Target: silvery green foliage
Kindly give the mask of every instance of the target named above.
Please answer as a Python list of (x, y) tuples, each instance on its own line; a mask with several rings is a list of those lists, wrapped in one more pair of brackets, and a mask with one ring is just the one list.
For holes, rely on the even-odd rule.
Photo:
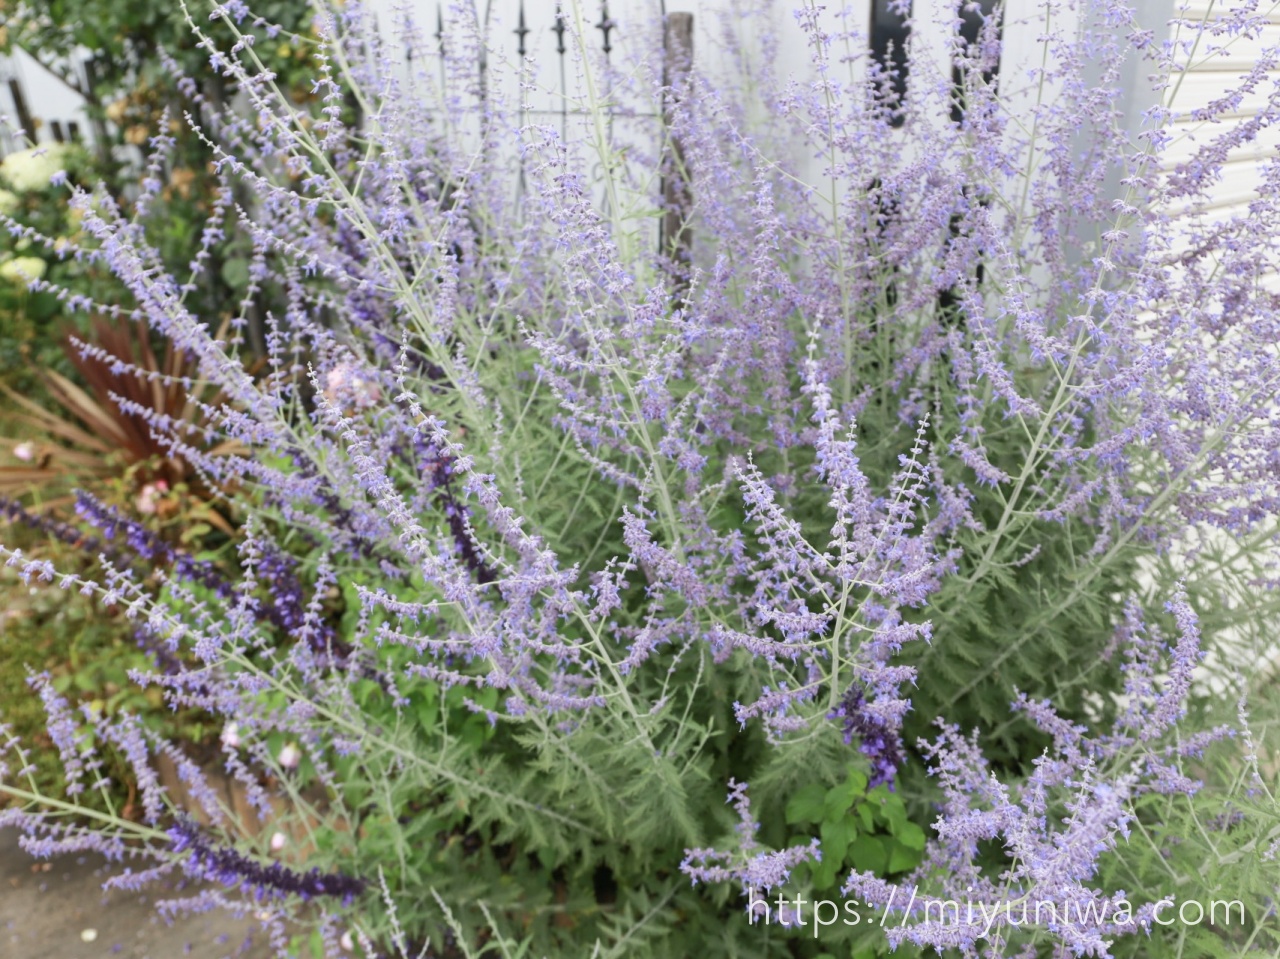
[[(962, 122), (949, 123), (953, 76), (920, 71), (903, 103), (868, 59), (857, 19), (798, 9), (814, 65), (810, 82), (770, 76), (739, 42), (768, 11), (725, 17), (725, 46), (753, 76), (749, 103), (700, 69), (667, 88), (656, 56), (625, 66), (602, 62), (584, 38), (583, 9), (569, 3), (565, 24), (586, 100), (566, 136), (477, 81), (480, 18), (443, 46), (405, 17), (387, 45), (356, 3), (318, 15), (313, 105), (287, 104), (254, 59), (253, 40), (276, 35), (237, 1), (213, 12), (242, 32), (234, 48), (207, 52), (251, 110), (220, 111), (187, 79), (191, 122), (216, 146), (222, 192), (186, 276), (163, 270), (141, 218), (126, 219), (104, 195), (72, 191), (91, 240), (74, 254), (114, 271), (133, 303), (68, 305), (140, 318), (189, 354), (224, 395), (200, 438), (152, 424), (244, 517), (234, 569), (187, 556), (85, 494), (78, 513), (103, 536), (101, 578), (88, 581), (6, 551), (28, 578), (93, 593), (133, 618), (158, 667), (135, 679), (225, 722), (222, 758), (265, 820), (284, 796), (319, 826), (312, 871), (290, 870), (241, 837), (194, 765), (135, 723), (109, 729), (90, 712), (81, 719), (40, 679), (55, 743), (78, 790), (96, 786), (78, 722), (125, 754), (139, 779), (144, 823), (63, 825), (21, 786), (21, 746), (0, 788), (32, 805), (9, 813), (39, 853), (91, 847), (152, 863), (128, 882), (179, 871), (223, 885), (187, 903), (257, 911), (282, 950), (287, 920), (314, 919), (326, 950), (341, 954), (343, 929), (409, 950), (447, 927), (447, 951), (529, 935), (546, 954), (671, 954), (683, 948), (750, 956), (811, 948), (748, 927), (732, 881), (785, 887), (823, 843), (788, 835), (779, 814), (791, 793), (865, 765), (920, 810), (939, 787), (943, 799), (924, 861), (910, 877), (852, 870), (845, 891), (886, 909), (898, 887), (947, 898), (959, 883), (981, 895), (1103, 901), (1119, 892), (1099, 885), (1145, 795), (1198, 792), (1186, 761), (1226, 733), (1207, 727), (1178, 734), (1202, 637), (1186, 592), (1153, 589), (1138, 568), (1217, 531), (1274, 549), (1278, 304), (1265, 285), (1280, 190), (1271, 159), (1247, 216), (1179, 233), (1169, 211), (1210, 192), (1232, 151), (1276, 116), (1208, 130), (1171, 170), (1170, 111), (1153, 108), (1137, 136), (1116, 119), (1126, 68), (1168, 77), (1180, 48), (1157, 40), (1121, 2), (1042, 3), (1035, 90), (1015, 115), (979, 76), (1001, 56), (994, 20), (960, 56), (968, 76)], [(1121, 924), (1085, 921), (1018, 932), (903, 923), (890, 939), (984, 955), (1109, 954), (1113, 940), (1144, 931), (1145, 912)], [(212, 248), (233, 232), (251, 243), (250, 286), (224, 343), (184, 303)], [(686, 184), (691, 251), (653, 243), (660, 172)], [(174, 758), (210, 825), (173, 824), (151, 763), (160, 751)], [(681, 143), (682, 167), (622, 133), (645, 105)], [(266, 371), (250, 374), (239, 337), (253, 309), (267, 318)], [(160, 189), (169, 139), (157, 135), (139, 209)], [(1231, 36), (1258, 26), (1248, 10), (1226, 14), (1212, 35)], [(1163, 602), (1177, 639), (1166, 649), (1156, 635)], [(1244, 85), (1261, 83), (1277, 54), (1270, 50)], [(601, 872), (617, 880), (613, 894), (591, 890)]]

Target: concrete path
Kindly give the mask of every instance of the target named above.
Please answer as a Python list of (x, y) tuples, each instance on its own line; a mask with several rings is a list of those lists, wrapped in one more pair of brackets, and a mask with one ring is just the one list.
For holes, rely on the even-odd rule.
[(164, 890), (157, 887), (144, 894), (119, 892), (103, 893), (100, 885), (109, 873), (100, 858), (73, 855), (50, 861), (35, 861), (19, 848), (14, 830), (0, 830), (0, 956), (4, 959), (225, 959), (267, 959), (271, 954), (263, 943), (244, 945), (250, 926), (218, 913), (190, 917), (170, 926), (155, 915), (150, 901)]

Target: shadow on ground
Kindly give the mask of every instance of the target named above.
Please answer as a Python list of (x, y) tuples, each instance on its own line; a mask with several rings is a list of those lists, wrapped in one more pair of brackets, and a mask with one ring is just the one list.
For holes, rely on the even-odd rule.
[(252, 925), (218, 913), (189, 917), (169, 926), (153, 912), (152, 900), (167, 895), (163, 887), (155, 886), (141, 894), (116, 891), (104, 894), (100, 885), (110, 873), (100, 857), (68, 856), (49, 861), (36, 861), (19, 848), (17, 832), (0, 829), (0, 955), (6, 959), (227, 959), (265, 959), (272, 954), (263, 941), (245, 943)]

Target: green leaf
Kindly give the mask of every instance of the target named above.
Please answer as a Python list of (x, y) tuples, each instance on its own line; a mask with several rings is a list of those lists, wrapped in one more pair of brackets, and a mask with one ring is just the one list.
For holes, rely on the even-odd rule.
[(58, 312), (60, 304), (56, 296), (44, 291), (30, 295), (26, 305), (26, 311), (30, 318), (37, 320), (46, 320), (52, 317)]
[(429, 698), (425, 697), (414, 702), (413, 707), (414, 713), (423, 729), (427, 731), (435, 731), (439, 715), (439, 708), (434, 696)]
[(194, 540), (198, 540), (212, 531), (212, 527), (206, 523), (196, 523), (185, 529), (180, 536), (180, 542), (187, 544)]
[(879, 874), (883, 873), (888, 863), (888, 855), (884, 845), (880, 839), (866, 835), (860, 835), (849, 844), (847, 856), (854, 868), (861, 871), (866, 870)]
[(852, 802), (843, 786), (835, 786), (824, 794), (822, 819), (824, 822), (841, 820), (852, 804)]
[(857, 829), (856, 824), (851, 818), (844, 818), (834, 821), (824, 821), (821, 826), (820, 832), (822, 843), (822, 863), (830, 862), (835, 865), (843, 862), (850, 842), (857, 836)]
[(871, 807), (868, 803), (862, 802), (855, 807), (854, 811), (862, 823), (863, 827), (866, 832), (874, 832), (874, 814)]
[[(890, 833), (897, 835), (909, 821), (902, 798), (885, 790), (876, 811), (879, 817), (887, 826)], [(882, 787), (878, 787), (874, 792), (878, 793)]]
[(791, 797), (786, 806), (785, 815), (786, 823), (791, 824), (805, 822), (820, 822), (824, 817), (824, 804), (825, 792), (819, 784), (809, 784)]
[(824, 820), (833, 820), (841, 818), (865, 793), (868, 780), (865, 774), (858, 770), (850, 768), (844, 782), (828, 790), (824, 798)]
[(222, 264), (221, 277), (227, 285), (235, 289), (242, 289), (249, 284), (250, 279), (249, 262), (243, 258), (235, 257), (227, 260)]
[(858, 798), (865, 796), (867, 787), (869, 781), (867, 775), (859, 769), (854, 768), (850, 768), (846, 779), (845, 786), (849, 791), (851, 799)]
[(463, 724), (462, 730), (459, 736), (459, 742), (474, 750), (478, 750), (488, 738), (490, 727), (486, 720), (478, 723), (473, 720), (469, 720)]
[(889, 873), (907, 871), (918, 865), (922, 857), (919, 852), (904, 845), (901, 841), (894, 839), (889, 841), (889, 854), (888, 869)]
[(906, 847), (913, 850), (923, 850), (926, 842), (926, 837), (923, 829), (915, 823), (908, 821), (895, 833), (895, 837)]
[(835, 861), (828, 860), (824, 851), (823, 861), (809, 864), (812, 883), (816, 890), (825, 890), (834, 885), (839, 867)]

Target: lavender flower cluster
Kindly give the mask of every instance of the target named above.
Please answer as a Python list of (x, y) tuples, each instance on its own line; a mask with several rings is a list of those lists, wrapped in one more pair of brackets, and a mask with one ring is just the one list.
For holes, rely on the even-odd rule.
[[(1280, 304), (1267, 285), (1280, 208), (1280, 164), (1265, 159), (1246, 211), (1210, 223), (1174, 214), (1209, 202), (1225, 166), (1280, 117), (1276, 97), (1240, 124), (1228, 99), (1181, 117), (1165, 105), (1126, 125), (1124, 77), (1177, 77), (1186, 50), (1119, 0), (1043, 0), (985, 16), (977, 41), (963, 41), (955, 9), (915, 12), (911, 29), (948, 36), (946, 67), (878, 61), (857, 11), (801, 6), (794, 23), (812, 58), (805, 81), (773, 75), (771, 4), (750, 5), (720, 19), (724, 71), (662, 69), (661, 23), (636, 21), (633, 59), (595, 50), (581, 3), (560, 11), (574, 110), (545, 123), (529, 61), (503, 61), (468, 3), (451, 4), (447, 43), (397, 6), (392, 43), (356, 1), (321, 12), (312, 35), (286, 38), (310, 50), (316, 76), (310, 103), (287, 101), (253, 53), (279, 30), (234, 0), (212, 12), (239, 39), (221, 50), (192, 22), (213, 68), (237, 88), (234, 104), (212, 102), (167, 58), (190, 102), (186, 118), (214, 148), (220, 195), (185, 277), (165, 270), (146, 225), (103, 192), (72, 191), (88, 239), (61, 252), (118, 276), (136, 307), (89, 303), (36, 278), (69, 307), (138, 319), (191, 358), (223, 399), (206, 408), (200, 435), (153, 415), (153, 433), (242, 515), (233, 569), (193, 559), (85, 495), (78, 513), (101, 537), (97, 580), (0, 549), (25, 578), (83, 590), (134, 619), (168, 666), (134, 679), (225, 724), (221, 761), (264, 821), (282, 795), (300, 803), (301, 764), (351, 838), (326, 845), (316, 872), (261, 865), (230, 845), (236, 829), (196, 766), (133, 724), (82, 720), (125, 755), (140, 785), (146, 823), (131, 834), (153, 858), (258, 897), (337, 898), (360, 930), (396, 942), (399, 915), (423, 902), (428, 864), (479, 837), (562, 872), (650, 867), (682, 897), (685, 877), (769, 889), (821, 855), (819, 840), (766, 847), (767, 818), (746, 805), (749, 777), (787, 783), (869, 765), (871, 782), (945, 797), (916, 886), (976, 896), (1095, 902), (1117, 894), (1091, 885), (1145, 791), (1195, 793), (1182, 763), (1223, 733), (1201, 731), (1171, 746), (1202, 643), (1187, 598), (1178, 592), (1169, 612), (1180, 632), (1162, 683), (1156, 628), (1128, 598), (1153, 595), (1138, 566), (1219, 533), (1276, 548)], [(248, 287), (223, 342), (187, 304), (214, 247), (233, 232), (251, 250)], [(955, 722), (1008, 711), (1014, 685), (1018, 710), (1053, 746), (995, 770)], [(889, 940), (1001, 956), (1014, 937), (905, 921)], [(168, 755), (222, 839), (167, 822), (170, 801), (151, 768)], [(1143, 928), (1145, 913), (1124, 926), (1049, 929), (1058, 947), (1101, 957), (1110, 938)], [(84, 748), (65, 707), (50, 699), (52, 735), (72, 777), (83, 777)], [(173, 141), (158, 133), (135, 209), (154, 202)], [(898, 902), (896, 879), (856, 872), (845, 887), (873, 903)], [(1215, 38), (1258, 32), (1244, 7), (1209, 24), (1175, 23)], [(719, 799), (727, 770), (748, 767), (731, 781), (737, 852), (707, 846), (728, 824)], [(1036, 56), (1026, 73), (995, 68), (1019, 24)], [(1122, 712), (1113, 729), (1085, 734), (1093, 693)], [(439, 878), (444, 902), (468, 900), (463, 866)], [(1239, 88), (1252, 91), (1280, 61), (1269, 46)], [(244, 358), (251, 317), (265, 324), (261, 366)], [(992, 840), (1010, 852), (999, 880), (978, 860)], [(4, 768), (0, 792), (40, 805)], [(505, 916), (514, 928), (537, 923), (519, 902)], [(915, 743), (919, 723), (943, 725), (936, 743)], [(653, 233), (660, 213), (682, 220), (678, 234)], [(359, 845), (389, 835), (382, 860)], [(430, 843), (404, 838), (434, 822)]]
[[(1062, 955), (1106, 956), (1116, 937), (1137, 933), (1151, 934), (1158, 901), (1123, 911), (1117, 908), (1127, 892), (1094, 886), (1102, 857), (1128, 837), (1136, 818), (1132, 803), (1147, 792), (1193, 796), (1201, 784), (1186, 772), (1186, 760), (1200, 759), (1211, 744), (1232, 734), (1231, 727), (1211, 728), (1181, 739), (1172, 736), (1201, 651), (1197, 618), (1180, 594), (1169, 603), (1180, 630), (1178, 641), (1169, 647), (1132, 606), (1120, 630), (1128, 658), (1123, 668), (1130, 703), (1112, 731), (1091, 736), (1085, 728), (1062, 720), (1048, 702), (1021, 698), (1015, 707), (1029, 714), (1053, 742), (1024, 783), (1006, 784), (994, 777), (975, 739), (949, 724), (926, 751), (944, 797), (927, 861), (901, 886), (865, 872), (849, 876), (843, 890), (859, 894), (867, 903), (896, 911), (888, 941), (974, 953), (981, 947), (1000, 955), (1013, 947), (1022, 932), (1008, 914), (1007, 903), (1026, 901), (1054, 903), (1064, 920), (1052, 929)], [(942, 901), (977, 901), (1005, 908), (1004, 922), (949, 922), (937, 908)], [(984, 869), (979, 860), (980, 843), (997, 841), (1005, 857), (1000, 870)], [(1163, 653), (1170, 659), (1164, 683), (1152, 682)]]

